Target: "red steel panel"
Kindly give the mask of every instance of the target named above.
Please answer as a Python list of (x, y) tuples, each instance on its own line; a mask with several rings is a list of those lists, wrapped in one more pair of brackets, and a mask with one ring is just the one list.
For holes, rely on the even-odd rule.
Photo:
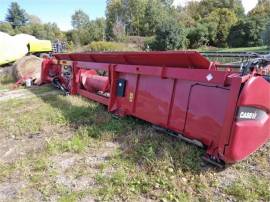
[(161, 79), (158, 77), (151, 76), (141, 75), (139, 80), (138, 87), (136, 94), (135, 110), (133, 114), (142, 119), (147, 120), (152, 123), (157, 125), (166, 126), (167, 122), (167, 117), (169, 113), (170, 98), (171, 92), (172, 94), (173, 80), (171, 79)]
[(269, 112), (270, 110), (270, 89), (269, 84), (266, 80), (261, 77), (254, 77), (250, 79), (249, 79), (245, 85), (243, 92), (239, 98), (238, 105), (241, 103), (241, 105), (252, 106), (258, 107), (259, 108), (263, 108)]
[(262, 110), (266, 112), (266, 116), (261, 119), (256, 121), (252, 120), (234, 120), (232, 127), (232, 130), (230, 140), (227, 145), (225, 152), (224, 157), (226, 161), (232, 163), (243, 159), (255, 151), (268, 140), (270, 139), (270, 119), (269, 115), (270, 111), (270, 88), (269, 84), (266, 80), (261, 77), (253, 77), (246, 83), (240, 95), (237, 105), (240, 107), (254, 107)]
[(229, 89), (201, 84), (194, 84), (190, 89), (190, 96), (189, 98), (187, 114), (185, 126), (184, 133), (185, 134), (193, 139), (199, 140), (205, 144), (210, 145), (218, 139), (221, 134), (225, 119), (225, 110), (228, 105)]
[(109, 68), (110, 64), (104, 63), (88, 62), (84, 62), (78, 61), (76, 64), (76, 65), (78, 68), (87, 69), (102, 70), (109, 71)]
[(171, 115), (169, 120), (168, 127), (175, 131), (182, 132), (184, 132), (185, 121), (188, 104), (188, 101), (190, 89), (192, 84), (194, 84), (194, 82), (186, 80), (177, 80), (176, 83), (174, 94), (174, 99), (172, 100), (172, 104)]
[(79, 89), (78, 91), (78, 95), (79, 93), (80, 95), (88, 98), (95, 101), (105, 105), (108, 105), (109, 101), (109, 99), (105, 97), (98, 95), (94, 93), (91, 93), (85, 90)]
[(202, 69), (209, 69), (211, 64), (208, 60), (199, 53), (194, 51), (170, 51), (166, 52), (123, 52), (101, 53), (97, 53), (93, 52), (85, 53), (61, 54), (57, 54), (53, 55), (59, 60), (65, 60), (84, 61), (101, 63), (120, 64), (140, 65), (151, 66), (164, 66), (185, 68)]
[[(154, 68), (150, 66), (128, 65), (117, 65), (115, 69), (118, 72), (135, 74), (150, 75), (164, 78), (168, 78), (185, 80), (202, 82), (209, 83), (214, 84), (212, 83), (224, 85), (226, 83), (227, 77), (229, 74), (229, 72), (209, 71), (210, 70), (198, 69), (191, 69), (167, 67), (163, 67), (157, 66)], [(208, 78), (209, 75), (211, 79), (209, 81)]]
[(135, 100), (137, 77), (136, 75), (128, 74), (119, 74), (119, 78), (120, 77), (127, 80), (128, 82), (125, 91), (125, 95), (127, 96), (117, 98), (114, 103), (114, 107), (111, 108), (117, 108), (122, 107), (120, 108), (124, 109), (124, 114), (133, 114), (133, 108), (135, 101)]
[[(195, 51), (179, 52), (144, 52), (92, 53), (56, 54), (56, 60), (72, 60), (73, 76), (69, 85), (65, 83), (65, 79), (61, 80), (64, 85), (71, 86), (71, 94), (78, 94), (108, 106), (108, 111), (121, 115), (132, 115), (175, 132), (180, 133), (189, 138), (199, 140), (206, 146), (208, 154), (229, 163), (239, 161), (253, 152), (270, 138), (270, 123), (269, 119), (270, 105), (270, 89), (269, 84), (265, 79), (251, 75), (242, 77), (237, 73), (216, 70), (215, 65)], [(236, 117), (238, 107), (253, 107), (264, 110), (267, 115), (263, 120), (238, 121)], [(50, 70), (61, 78), (61, 65), (54, 65), (52, 60), (45, 60), (42, 67), (42, 82), (50, 82)], [(124, 97), (117, 96), (117, 79), (124, 79), (126, 83)], [(91, 76), (91, 72), (99, 70), (106, 71), (105, 75)], [(109, 94), (109, 98), (98, 95), (98, 91), (105, 91)], [(81, 79), (83, 74), (86, 82), (82, 86)]]

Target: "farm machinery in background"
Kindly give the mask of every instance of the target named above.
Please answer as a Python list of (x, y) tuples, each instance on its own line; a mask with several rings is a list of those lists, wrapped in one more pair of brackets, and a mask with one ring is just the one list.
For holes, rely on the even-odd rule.
[[(0, 76), (7, 76), (14, 77), (18, 80), (17, 85), (25, 83), (26, 78), (31, 77), (33, 81), (32, 83), (36, 84), (40, 83), (40, 76), (41, 66), (43, 58), (49, 58), (54, 53), (62, 53), (66, 48), (66, 44), (56, 39), (54, 43), (48, 40), (40, 40), (31, 35), (25, 34), (20, 34), (13, 36), (11, 36), (3, 32), (0, 32)], [(1, 68), (1, 66), (5, 67), (7, 68)]]
[(11, 63), (22, 58), (27, 55), (32, 55), (41, 56), (45, 54), (48, 54), (52, 52), (52, 45), (51, 41), (47, 40), (39, 40), (33, 36), (25, 34), (20, 34), (13, 36), (11, 36), (5, 33), (1, 32), (0, 33), (0, 65), (3, 65)]
[[(270, 136), (270, 77), (269, 73), (270, 67), (270, 55), (246, 54), (241, 56), (247, 59), (237, 63), (223, 64), (216, 62), (210, 62), (204, 55), (208, 57), (218, 57), (217, 53), (200, 53), (193, 51), (179, 51), (175, 52), (127, 52), (105, 53), (87, 53), (55, 54), (53, 58), (45, 59), (42, 64), (41, 79), (41, 84), (51, 83), (66, 94), (79, 95), (107, 106), (108, 111), (119, 116), (133, 116), (148, 122), (169, 134), (206, 149), (204, 160), (221, 167), (228, 163), (234, 163), (244, 159), (269, 140)], [(226, 53), (221, 55), (226, 58)]]

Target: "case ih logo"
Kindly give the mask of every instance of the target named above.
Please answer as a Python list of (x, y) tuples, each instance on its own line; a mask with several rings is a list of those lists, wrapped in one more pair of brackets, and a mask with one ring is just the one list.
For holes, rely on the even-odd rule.
[(257, 108), (251, 107), (239, 107), (239, 109), (237, 115), (237, 119), (240, 120), (257, 120), (259, 121), (264, 119), (268, 116), (266, 112), (263, 110)]
[(239, 118), (242, 119), (248, 119), (255, 120), (257, 116), (257, 115), (256, 111), (255, 113), (247, 112), (241, 112)]

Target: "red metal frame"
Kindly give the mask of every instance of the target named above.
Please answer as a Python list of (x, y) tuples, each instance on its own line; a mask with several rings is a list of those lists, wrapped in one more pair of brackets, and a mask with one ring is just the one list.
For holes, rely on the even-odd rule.
[[(207, 154), (215, 159), (223, 160), (228, 163), (233, 163), (243, 159), (253, 152), (270, 138), (270, 124), (269, 120), (270, 104), (270, 84), (260, 76), (249, 75), (245, 76), (226, 71), (218, 71), (216, 66), (198, 53), (193, 51), (185, 51), (181, 52), (171, 52), (103, 53), (59, 54), (55, 55), (56, 60), (44, 60), (42, 70), (42, 83), (51, 82), (50, 71), (59, 77), (65, 87), (71, 86), (70, 92), (74, 95), (78, 94), (108, 106), (108, 111), (115, 113), (122, 116), (131, 115), (183, 135), (187, 138), (199, 141), (207, 147)], [(98, 91), (92, 92), (86, 90), (87, 84), (82, 84), (81, 80), (82, 72), (93, 71), (107, 71), (106, 77), (109, 83), (104, 82)], [(237, 115), (239, 108), (244, 106), (253, 107), (263, 110), (267, 115), (263, 120), (238, 120)], [(61, 72), (63, 61), (72, 65), (72, 78), (68, 85), (65, 81)], [(124, 96), (117, 96), (117, 82), (120, 78), (126, 81)], [(261, 90), (265, 93), (260, 93), (257, 89)], [(99, 86), (104, 78), (99, 81)]]

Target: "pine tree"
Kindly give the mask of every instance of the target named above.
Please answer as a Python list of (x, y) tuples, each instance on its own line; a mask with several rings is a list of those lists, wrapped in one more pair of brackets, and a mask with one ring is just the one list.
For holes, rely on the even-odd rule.
[(27, 15), (24, 9), (21, 9), (18, 3), (16, 2), (12, 2), (9, 9), (8, 10), (8, 14), (6, 16), (6, 21), (10, 22), (12, 24), (13, 28), (15, 28), (19, 26), (25, 25), (28, 21)]

